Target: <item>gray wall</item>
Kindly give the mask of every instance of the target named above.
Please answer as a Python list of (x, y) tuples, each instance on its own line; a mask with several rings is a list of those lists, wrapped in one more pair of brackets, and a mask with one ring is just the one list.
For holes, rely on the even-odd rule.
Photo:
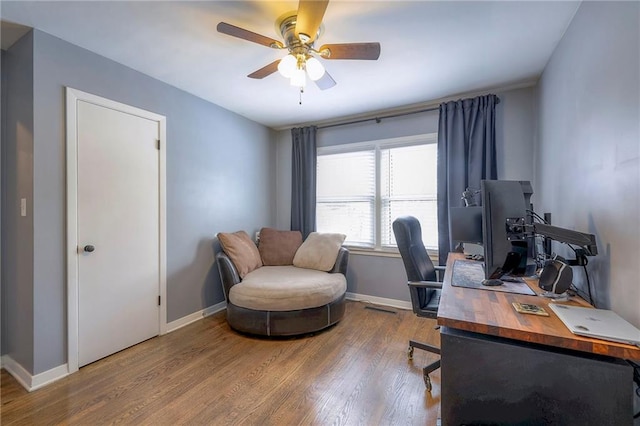
[[(590, 259), (588, 267), (598, 307), (610, 308), (640, 328), (640, 267), (638, 245), (640, 238), (640, 68), (640, 22), (640, 2), (583, 2), (546, 68), (539, 83), (539, 138), (535, 176), (536, 199), (539, 207), (553, 213), (553, 221), (556, 225), (596, 234), (600, 255)], [(574, 283), (586, 290), (584, 274), (575, 268)], [(567, 249), (556, 247), (559, 252)]]
[[(496, 135), (498, 166), (498, 175), (499, 179), (533, 180), (533, 167), (535, 115), (535, 92), (533, 87), (497, 92), (501, 100), (496, 110)], [(348, 291), (364, 295), (409, 301), (409, 293), (406, 287), (406, 275), (400, 258), (351, 254), (348, 275)], [(438, 132), (438, 111), (434, 111), (384, 120), (380, 123), (369, 122), (318, 130), (318, 146), (328, 146)], [(290, 130), (282, 130), (277, 134), (276, 217), (276, 226), (281, 229), (289, 229), (290, 225), (291, 157), (291, 141)]]
[[(6, 353), (28, 370), (33, 371), (34, 357), (32, 346), (34, 330), (33, 275), (33, 185), (34, 126), (33, 113), (33, 35), (28, 34), (12, 46), (4, 55), (2, 74), (6, 89), (2, 92), (3, 104), (2, 179), (2, 354)], [(20, 198), (27, 198), (27, 217), (20, 216)]]
[[(7, 88), (7, 74), (5, 69), (3, 68), (6, 60), (5, 57), (5, 50), (0, 50), (0, 259), (2, 259), (2, 202), (4, 191), (1, 189), (2, 185), (2, 166), (3, 160), (4, 142), (6, 139), (6, 133), (7, 123), (5, 111), (7, 110), (7, 99), (5, 95)], [(2, 294), (4, 290), (2, 289), (3, 277), (2, 263), (0, 260), (0, 350), (6, 343), (2, 330), (2, 324), (6, 320), (4, 318), (6, 310), (3, 303)]]
[[(119, 64), (35, 29), (33, 37), (33, 74), (33, 237), (28, 245), (33, 252), (32, 280), (28, 283), (33, 287), (33, 326), (25, 327), (32, 335), (33, 365), (23, 364), (33, 375), (66, 363), (65, 180), (65, 119), (64, 87), (68, 86), (167, 116), (167, 322), (173, 321), (224, 300), (214, 260), (216, 232), (244, 229), (251, 233), (274, 222), (272, 195), (275, 181), (273, 132), (265, 127)], [(7, 325), (3, 331), (13, 338), (17, 333), (15, 328)], [(18, 287), (18, 282), (12, 279), (7, 281), (8, 287)], [(7, 292), (6, 304), (15, 303)]]

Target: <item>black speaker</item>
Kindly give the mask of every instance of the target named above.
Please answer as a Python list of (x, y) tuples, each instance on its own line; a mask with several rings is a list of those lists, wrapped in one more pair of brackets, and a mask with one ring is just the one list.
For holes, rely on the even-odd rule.
[(572, 283), (573, 275), (572, 269), (568, 264), (556, 259), (547, 261), (539, 278), (539, 287), (543, 290), (557, 294), (561, 294), (568, 290)]

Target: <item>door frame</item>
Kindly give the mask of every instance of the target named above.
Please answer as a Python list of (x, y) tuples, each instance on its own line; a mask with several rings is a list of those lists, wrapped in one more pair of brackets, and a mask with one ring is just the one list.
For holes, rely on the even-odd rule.
[(68, 373), (78, 372), (79, 366), (79, 278), (78, 274), (79, 260), (78, 231), (78, 204), (77, 185), (78, 173), (77, 164), (78, 158), (77, 151), (78, 147), (77, 132), (77, 102), (82, 101), (154, 121), (158, 123), (160, 138), (159, 147), (159, 253), (160, 305), (158, 322), (160, 336), (167, 332), (166, 267), (166, 117), (158, 114), (68, 87), (66, 87), (66, 201), (67, 219), (66, 223), (67, 241), (67, 340), (68, 346), (67, 361)]

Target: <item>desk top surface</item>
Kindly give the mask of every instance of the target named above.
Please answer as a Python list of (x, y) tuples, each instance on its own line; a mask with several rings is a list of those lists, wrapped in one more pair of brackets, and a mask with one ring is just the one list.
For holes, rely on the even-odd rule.
[[(548, 306), (550, 299), (536, 296), (452, 286), (451, 282), (453, 266), (456, 259), (464, 259), (463, 254), (451, 253), (448, 258), (443, 284), (443, 289), (438, 311), (437, 321), (439, 325), (473, 332), (580, 351), (626, 359), (640, 360), (640, 348), (630, 345), (574, 335), (569, 330)], [(517, 313), (511, 302), (534, 304), (542, 307), (549, 313), (549, 317)], [(567, 304), (579, 306), (592, 306), (578, 297), (573, 297)], [(527, 280), (527, 283), (536, 294), (541, 292), (534, 280)]]

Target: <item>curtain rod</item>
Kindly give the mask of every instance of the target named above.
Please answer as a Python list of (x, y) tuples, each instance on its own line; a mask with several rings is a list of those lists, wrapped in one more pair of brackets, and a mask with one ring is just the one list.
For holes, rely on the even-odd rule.
[[(354, 124), (370, 121), (376, 121), (376, 123), (380, 123), (384, 119), (394, 118), (398, 117), (439, 110), (439, 106), (407, 112), (394, 114), (389, 115), (366, 118), (355, 120), (326, 125), (317, 127), (318, 130), (335, 127)], [(496, 99), (496, 104), (500, 104), (500, 98)]]

